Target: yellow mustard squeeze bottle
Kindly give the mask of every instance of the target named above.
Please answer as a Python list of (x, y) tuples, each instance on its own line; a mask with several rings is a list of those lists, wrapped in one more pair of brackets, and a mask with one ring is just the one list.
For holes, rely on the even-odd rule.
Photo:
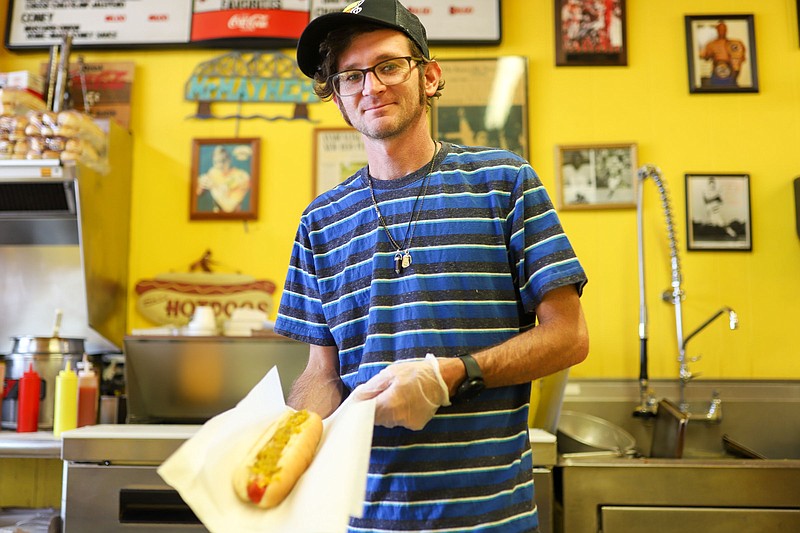
[(77, 428), (78, 379), (77, 375), (71, 368), (70, 362), (67, 361), (65, 369), (60, 371), (55, 381), (54, 427), (53, 432), (55, 437), (59, 437), (63, 431)]

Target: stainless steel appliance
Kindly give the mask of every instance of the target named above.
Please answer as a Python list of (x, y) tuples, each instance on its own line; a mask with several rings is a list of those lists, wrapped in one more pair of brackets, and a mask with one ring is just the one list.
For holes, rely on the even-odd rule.
[(124, 340), (125, 376), (127, 391), (127, 422), (132, 424), (151, 423), (201, 423), (218, 414), (235, 406), (273, 366), (277, 366), (285, 398), (294, 381), (305, 368), (308, 360), (308, 345), (274, 334), (249, 337), (126, 336)]
[(63, 433), (62, 458), (65, 462), (61, 511), (64, 533), (146, 531), (152, 533), (172, 533), (176, 531), (197, 532), (207, 531), (174, 489), (165, 484), (157, 473), (157, 467), (200, 428), (196, 425), (96, 425), (81, 428)]
[(62, 166), (58, 160), (0, 161), (0, 300), (0, 307), (6, 311), (0, 319), (0, 352), (7, 353), (5, 342), (18, 335), (47, 335), (51, 329), (53, 312), (57, 307), (64, 310), (63, 336), (84, 338), (89, 354), (119, 353), (127, 327), (131, 179), (131, 135), (113, 121), (97, 121), (108, 133), (108, 160), (110, 171), (106, 174), (80, 164)]

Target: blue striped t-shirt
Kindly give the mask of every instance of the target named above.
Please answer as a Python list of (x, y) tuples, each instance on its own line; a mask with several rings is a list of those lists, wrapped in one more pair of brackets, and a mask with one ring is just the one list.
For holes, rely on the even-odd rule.
[[(573, 283), (580, 292), (587, 280), (542, 184), (528, 162), (505, 150), (442, 144), (431, 175), (427, 165), (407, 177), (388, 181), (372, 180), (376, 199), (394, 240), (409, 251), (413, 262), (398, 275), (395, 271), (396, 250), (380, 225), (371, 199), (366, 168), (314, 200), (301, 217), (274, 331), (311, 344), (338, 347), (341, 378), (349, 392), (395, 361), (421, 359), (427, 353), (446, 358), (501, 343), (534, 325), (536, 307), (547, 290)], [(533, 502), (532, 458), (527, 430), (530, 384), (486, 390), (473, 400), (440, 409), (422, 431), (375, 427), (363, 518), (351, 521), (351, 531), (531, 531), (538, 523)]]

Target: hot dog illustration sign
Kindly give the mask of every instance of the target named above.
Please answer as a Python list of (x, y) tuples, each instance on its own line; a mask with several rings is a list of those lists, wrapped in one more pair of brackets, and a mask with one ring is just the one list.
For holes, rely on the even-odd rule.
[(183, 274), (163, 274), (151, 279), (142, 280), (137, 283), (135, 289), (137, 296), (137, 309), (145, 318), (159, 325), (184, 325), (188, 323), (198, 306), (208, 306), (212, 308), (218, 321), (228, 319), (237, 308), (256, 309), (269, 315), (273, 306), (273, 294), (276, 286), (272, 281), (256, 279), (250, 276), (234, 274), (194, 273)]

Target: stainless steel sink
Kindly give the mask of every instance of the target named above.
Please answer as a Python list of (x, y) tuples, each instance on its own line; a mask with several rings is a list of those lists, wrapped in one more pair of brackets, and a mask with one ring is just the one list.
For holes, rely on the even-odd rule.
[[(789, 531), (800, 531), (800, 381), (693, 381), (686, 390), (692, 416), (686, 428), (683, 457), (679, 459), (649, 459), (653, 436), (653, 420), (631, 416), (639, 400), (636, 380), (571, 380), (567, 388), (563, 408), (597, 416), (619, 426), (634, 436), (638, 453), (631, 457), (602, 456), (572, 457), (561, 455), (556, 470), (557, 526), (564, 533), (600, 532), (605, 533), (665, 533), (695, 531), (706, 533)], [(746, 447), (763, 455), (767, 459), (743, 459), (728, 452), (723, 444), (723, 435), (728, 435)], [(714, 390), (720, 394), (722, 413), (721, 421), (712, 423), (703, 420)], [(678, 386), (674, 381), (650, 381), (658, 397), (677, 398)]]

